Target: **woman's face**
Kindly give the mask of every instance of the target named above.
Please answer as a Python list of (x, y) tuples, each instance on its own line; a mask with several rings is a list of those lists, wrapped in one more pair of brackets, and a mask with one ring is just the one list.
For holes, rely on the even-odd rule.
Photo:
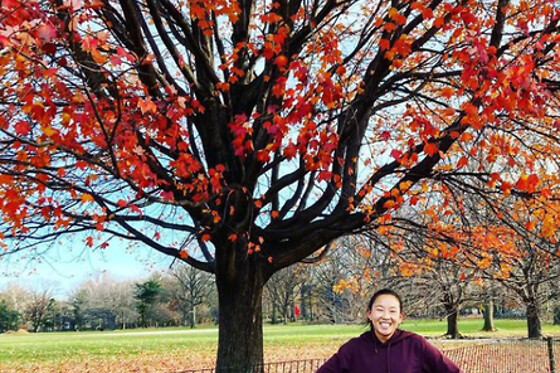
[(381, 342), (385, 342), (391, 338), (404, 318), (404, 313), (401, 311), (398, 299), (394, 296), (389, 294), (382, 294), (376, 298), (370, 310), (367, 311), (367, 315), (373, 326), (375, 335)]

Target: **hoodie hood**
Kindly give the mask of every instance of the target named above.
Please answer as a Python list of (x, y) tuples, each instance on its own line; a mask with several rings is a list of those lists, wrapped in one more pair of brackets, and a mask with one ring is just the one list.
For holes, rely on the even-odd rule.
[(387, 348), (391, 345), (394, 346), (397, 344), (402, 342), (407, 339), (411, 338), (416, 335), (410, 332), (397, 329), (390, 339), (384, 343), (378, 340), (373, 331), (367, 331), (360, 335), (361, 339), (370, 344), (375, 348)]

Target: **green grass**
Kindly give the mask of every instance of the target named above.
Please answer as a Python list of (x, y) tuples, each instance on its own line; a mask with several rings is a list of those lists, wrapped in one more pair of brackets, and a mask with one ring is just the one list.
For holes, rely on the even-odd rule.
[[(0, 335), (0, 362), (6, 361), (15, 362), (13, 361), (39, 362), (53, 360), (67, 360), (80, 359), (86, 355), (91, 358), (119, 355), (124, 356), (136, 355), (144, 352), (163, 353), (170, 349), (181, 350), (187, 349), (192, 351), (215, 348), (217, 337), (217, 330), (205, 328), (184, 333), (176, 329), (114, 331), (116, 332), (87, 332), (41, 333), (25, 335)], [(166, 334), (155, 334), (137, 335), (138, 332), (156, 332), (165, 330)]]
[[(22, 335), (0, 335), (0, 363), (39, 363), (63, 361), (74, 361), (104, 359), (108, 357), (131, 358), (141, 354), (198, 353), (215, 353), (217, 338), (217, 328), (208, 326), (190, 330), (176, 328), (154, 329), (141, 329), (120, 331), (86, 332), (41, 333)], [(336, 346), (368, 329), (362, 325), (304, 325), (298, 323), (286, 325), (265, 325), (265, 346), (272, 349), (280, 349), (286, 346), (291, 348), (312, 345), (316, 348)], [(526, 324), (524, 320), (495, 320), (498, 332), (493, 333), (481, 332), (482, 319), (465, 319), (460, 321), (459, 328), (462, 334), (472, 337), (524, 337), (526, 333)], [(427, 336), (441, 336), (446, 330), (446, 321), (406, 319), (402, 328)], [(550, 335), (560, 336), (560, 327), (543, 323), (543, 333)], [(145, 332), (164, 332), (140, 334)]]

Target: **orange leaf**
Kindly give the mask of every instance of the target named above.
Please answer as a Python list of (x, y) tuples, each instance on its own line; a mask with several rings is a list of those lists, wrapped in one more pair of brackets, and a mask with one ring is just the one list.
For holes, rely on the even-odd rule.
[(82, 202), (86, 203), (87, 202), (93, 202), (95, 200), (93, 196), (91, 194), (87, 193), (83, 193), (80, 198)]
[(455, 94), (455, 90), (452, 88), (448, 86), (446, 86), (446, 87), (442, 89), (441, 94), (444, 97), (448, 99)]
[(386, 201), (383, 205), (385, 208), (389, 209), (393, 208), (396, 204), (396, 202), (394, 200), (390, 199)]
[(465, 142), (469, 142), (473, 140), (473, 136), (472, 134), (468, 132), (465, 132), (461, 135), (460, 140)]
[(287, 65), (288, 61), (287, 57), (283, 55), (279, 55), (274, 61), (274, 63), (278, 68), (282, 70), (283, 68), (284, 70)]
[(184, 250), (180, 250), (179, 252), (179, 256), (181, 259), (185, 259), (189, 257), (189, 254)]
[(154, 113), (157, 111), (157, 107), (154, 102), (149, 99), (145, 100), (141, 98), (140, 98), (137, 105), (141, 110), (142, 114), (150, 113)]

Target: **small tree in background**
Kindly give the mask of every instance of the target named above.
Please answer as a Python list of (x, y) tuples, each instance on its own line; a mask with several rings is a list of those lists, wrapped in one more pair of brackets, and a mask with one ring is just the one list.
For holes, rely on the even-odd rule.
[(5, 300), (0, 300), (0, 333), (9, 330), (17, 330), (21, 321), (21, 316), (18, 311), (10, 308)]
[(41, 330), (45, 326), (45, 322), (49, 316), (48, 313), (49, 306), (53, 300), (50, 290), (44, 290), (42, 291), (31, 291), (30, 296), (27, 300), (27, 304), (25, 308), (24, 317), (29, 323), (32, 331), (37, 332)]
[(162, 291), (161, 284), (156, 279), (151, 279), (145, 282), (135, 284), (136, 288), (134, 296), (137, 302), (136, 306), (140, 319), (140, 326), (145, 327), (151, 326), (151, 317), (154, 310), (154, 305)]
[(182, 315), (184, 325), (188, 324), (190, 328), (194, 328), (197, 321), (196, 315), (198, 306), (207, 300), (211, 293), (215, 289), (214, 278), (209, 274), (198, 270), (189, 266), (180, 266), (173, 269), (171, 275), (173, 280), (170, 291), (170, 296), (176, 300), (178, 308)]

